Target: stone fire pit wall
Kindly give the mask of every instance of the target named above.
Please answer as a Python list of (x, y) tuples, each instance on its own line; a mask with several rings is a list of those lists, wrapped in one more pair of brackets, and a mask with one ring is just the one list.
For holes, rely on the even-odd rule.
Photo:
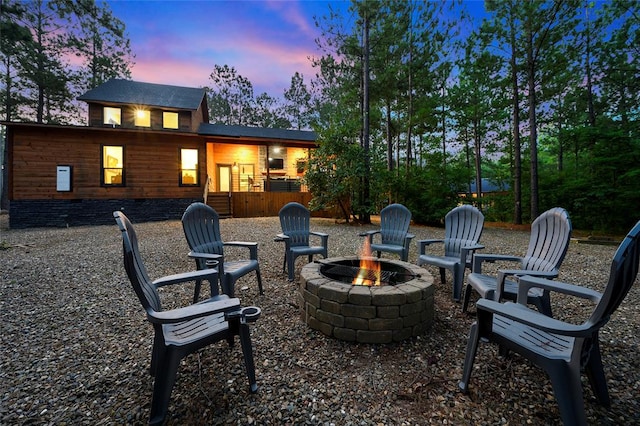
[[(320, 263), (309, 263), (302, 268), (299, 298), (302, 319), (312, 328), (320, 331), (325, 335), (346, 341), (365, 343), (388, 343), (401, 341), (410, 337), (422, 334), (431, 327), (434, 319), (434, 294), (433, 277), (424, 269), (409, 263), (384, 258), (385, 262), (395, 263), (409, 269), (416, 278), (401, 284), (374, 287), (347, 284), (330, 279), (320, 274)], [(355, 257), (328, 258), (327, 262), (337, 262)]]

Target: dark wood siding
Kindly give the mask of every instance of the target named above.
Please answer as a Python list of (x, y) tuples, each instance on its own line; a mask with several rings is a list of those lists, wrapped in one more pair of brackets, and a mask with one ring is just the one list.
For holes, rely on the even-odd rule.
[[(46, 127), (37, 128), (19, 127), (14, 128), (13, 139), (12, 171), (13, 175), (10, 199), (130, 199), (153, 198), (202, 198), (206, 176), (206, 156), (204, 143), (198, 136), (181, 133), (162, 134), (145, 131), (124, 131), (120, 129), (94, 129)], [(125, 147), (125, 187), (101, 187), (101, 145), (120, 145)], [(179, 187), (180, 148), (199, 148), (199, 187)], [(56, 189), (56, 165), (72, 165), (72, 192), (58, 192)]]

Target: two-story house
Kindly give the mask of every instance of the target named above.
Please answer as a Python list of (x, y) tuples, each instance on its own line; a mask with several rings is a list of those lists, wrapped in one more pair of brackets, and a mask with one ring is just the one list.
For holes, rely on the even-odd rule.
[(301, 182), (305, 163), (316, 144), (315, 132), (209, 124), (205, 89), (172, 86), (113, 79), (79, 97), (88, 104), (89, 126), (49, 125), (29, 123), (3, 122), (7, 127), (9, 215), (11, 228), (39, 226), (63, 226), (112, 223), (112, 210), (123, 210), (135, 221), (178, 219), (192, 201), (206, 201), (224, 216), (248, 217), (277, 215), (278, 208), (290, 200), (307, 204), (310, 198)]

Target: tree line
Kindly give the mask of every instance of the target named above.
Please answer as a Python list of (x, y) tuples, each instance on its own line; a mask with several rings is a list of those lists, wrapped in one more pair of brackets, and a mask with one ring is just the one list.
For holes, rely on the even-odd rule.
[[(640, 97), (640, 3), (632, 0), (597, 2), (578, 0), (487, 0), (484, 4), (486, 17), (478, 26), (464, 10), (465, 2), (377, 1), (352, 1), (348, 15), (330, 13), (316, 20), (323, 33), (318, 42), (324, 54), (314, 60), (322, 89), (316, 108), (321, 146), (306, 175), (317, 207), (340, 204), (346, 216), (367, 222), (368, 216), (390, 201), (402, 202), (411, 208), (417, 221), (437, 224), (456, 203), (474, 201), (489, 219), (519, 223), (533, 220), (540, 212), (557, 205), (570, 210), (575, 228), (623, 232), (637, 221), (640, 196), (636, 183), (640, 170), (639, 105)], [(493, 197), (483, 194), (482, 179), (488, 179), (506, 191)]]
[[(229, 65), (215, 65), (206, 88), (211, 123), (316, 130), (320, 145), (308, 163), (305, 180), (314, 195), (313, 208), (340, 206), (346, 219), (367, 222), (370, 215), (392, 200), (409, 206), (418, 222), (438, 223), (450, 208), (461, 202), (475, 202), (489, 219), (525, 223), (556, 204), (569, 210), (576, 228), (610, 231), (624, 230), (635, 222), (640, 193), (633, 184), (640, 171), (639, 104), (640, 4), (633, 0), (595, 2), (580, 0), (487, 0), (484, 4), (486, 17), (480, 23), (466, 12), (467, 3), (459, 1), (353, 0), (346, 14), (329, 9), (325, 15), (315, 18), (322, 35), (316, 41), (321, 54), (311, 59), (315, 72), (308, 83), (296, 72), (281, 98), (255, 93), (251, 82)], [(134, 57), (122, 22), (109, 11), (107, 4), (98, 5), (92, 0), (4, 1), (0, 20), (2, 43), (2, 118), (9, 120), (62, 123), (78, 119), (74, 98), (112, 77), (129, 78)], [(504, 190), (487, 196), (481, 185), (487, 179)]]

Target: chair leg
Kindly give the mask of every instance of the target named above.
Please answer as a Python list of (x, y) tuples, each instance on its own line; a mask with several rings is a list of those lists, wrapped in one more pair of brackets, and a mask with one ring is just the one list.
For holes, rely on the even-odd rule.
[(550, 377), (556, 400), (558, 404), (561, 417), (564, 425), (587, 425), (582, 388), (580, 377), (580, 367), (573, 368), (564, 361), (554, 361), (553, 364), (548, 366), (547, 371)]
[(287, 257), (288, 281), (294, 281), (294, 275), (295, 269), (294, 271), (295, 263), (295, 256), (292, 255), (292, 253), (289, 253)]
[(256, 270), (257, 279), (258, 283), (259, 290), (259, 294), (262, 295), (264, 294), (263, 289), (261, 275), (259, 267)]
[(440, 275), (441, 283), (443, 286), (446, 285), (446, 275), (445, 268), (440, 267), (439, 269)]
[(461, 301), (460, 300), (462, 289), (462, 276), (464, 273), (464, 269), (461, 274), (459, 266), (454, 266), (452, 271), (453, 275), (453, 299), (457, 302)]
[(202, 280), (196, 280), (195, 285), (193, 301), (193, 304), (196, 304), (198, 301), (201, 288)]
[(476, 320), (471, 326), (468, 340), (463, 370), (463, 375), (461, 380), (458, 386), (464, 393), (468, 393), (468, 387), (475, 358), (477, 350), (479, 337), (479, 328)]
[(250, 390), (253, 393), (257, 392), (258, 389), (255, 376), (255, 368), (253, 358), (252, 346), (250, 337), (249, 328), (248, 324), (240, 324), (239, 329), (239, 335), (244, 358), (245, 366), (249, 382)]
[(161, 329), (159, 332), (156, 328), (153, 343), (151, 361), (149, 372), (152, 377), (156, 376), (158, 365), (162, 364), (166, 349), (164, 345), (161, 343), (163, 338)]
[(467, 312), (469, 302), (471, 294), (472, 288), (468, 283), (465, 288), (464, 294), (463, 296), (462, 311), (463, 313)]
[(234, 296), (235, 292), (235, 281), (230, 274), (225, 274), (224, 278), (223, 279), (223, 293), (230, 297), (231, 298), (236, 297)]
[(151, 407), (150, 422), (151, 425), (162, 425), (165, 420), (172, 391), (174, 385), (178, 367), (181, 359), (174, 351), (168, 351), (163, 363), (159, 367), (158, 373), (155, 378)]
[(598, 336), (596, 335), (591, 349), (589, 358), (585, 367), (585, 371), (589, 380), (592, 389), (599, 404), (607, 408), (610, 408), (610, 401), (605, 374), (604, 374), (599, 344)]
[(538, 310), (540, 312), (547, 316), (552, 317), (552, 309), (550, 299), (550, 295), (548, 291), (545, 291), (541, 297), (536, 297), (535, 299), (531, 300)]

